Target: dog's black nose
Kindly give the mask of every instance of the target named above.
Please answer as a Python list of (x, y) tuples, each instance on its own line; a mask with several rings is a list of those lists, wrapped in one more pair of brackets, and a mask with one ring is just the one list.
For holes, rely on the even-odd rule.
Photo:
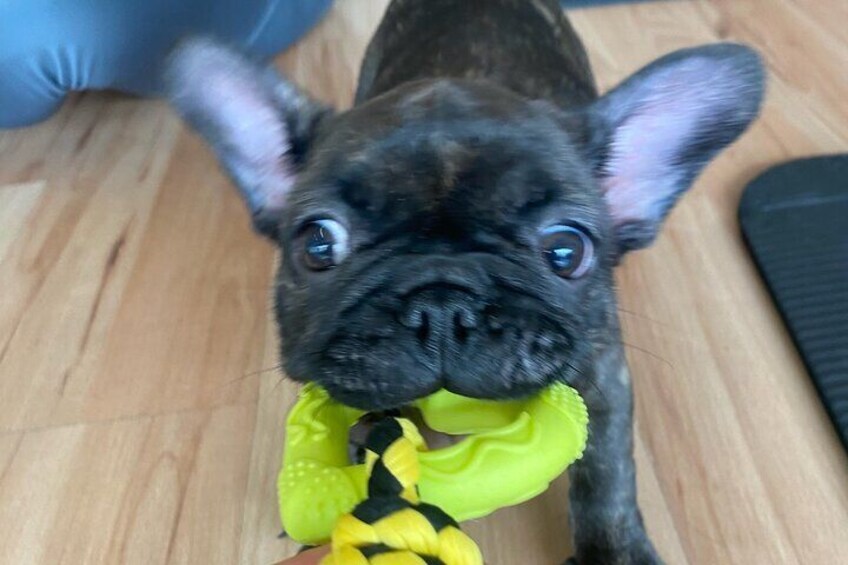
[(403, 325), (415, 331), (420, 343), (429, 348), (440, 348), (454, 344), (462, 344), (467, 340), (470, 334), (478, 325), (479, 313), (473, 296), (466, 291), (450, 288), (430, 288), (413, 293), (406, 301), (406, 307), (401, 318)]

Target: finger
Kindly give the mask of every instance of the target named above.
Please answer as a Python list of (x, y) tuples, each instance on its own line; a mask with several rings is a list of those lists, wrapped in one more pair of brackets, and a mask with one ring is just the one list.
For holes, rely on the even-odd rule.
[(329, 547), (319, 547), (299, 554), (287, 560), (278, 563), (277, 565), (318, 565), (323, 557), (329, 553)]

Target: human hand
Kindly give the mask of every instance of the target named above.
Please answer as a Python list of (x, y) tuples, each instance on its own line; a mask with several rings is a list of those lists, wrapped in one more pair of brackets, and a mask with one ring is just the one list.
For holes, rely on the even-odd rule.
[(329, 553), (329, 547), (319, 547), (299, 554), (287, 560), (278, 563), (277, 565), (319, 565), (321, 559)]

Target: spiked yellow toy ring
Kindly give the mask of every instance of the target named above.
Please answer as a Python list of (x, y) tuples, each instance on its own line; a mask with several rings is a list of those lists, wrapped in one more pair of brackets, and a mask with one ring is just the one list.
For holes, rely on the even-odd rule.
[[(475, 545), (460, 532), (455, 522), (484, 516), (499, 508), (522, 502), (545, 491), (552, 480), (583, 454), (588, 432), (588, 413), (576, 390), (559, 383), (526, 400), (499, 402), (466, 398), (443, 390), (413, 403), (431, 429), (451, 435), (469, 436), (444, 449), (429, 450), (412, 422), (402, 418), (384, 420), (369, 434), (365, 464), (350, 464), (348, 451), (349, 429), (366, 413), (333, 401), (322, 388), (312, 384), (303, 387), (298, 401), (289, 414), (282, 469), (278, 479), (280, 513), (286, 533), (297, 542), (313, 545), (333, 541), (333, 553), (325, 563), (334, 565), (442, 562), (446, 564), (482, 563)], [(415, 555), (428, 556), (436, 561), (411, 560)]]

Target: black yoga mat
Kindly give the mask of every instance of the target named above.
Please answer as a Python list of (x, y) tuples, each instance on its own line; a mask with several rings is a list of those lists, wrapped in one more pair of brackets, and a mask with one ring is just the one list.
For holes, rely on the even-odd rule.
[(750, 183), (740, 200), (739, 217), (746, 242), (798, 349), (844, 445), (848, 450), (848, 154), (796, 160), (771, 168)]

